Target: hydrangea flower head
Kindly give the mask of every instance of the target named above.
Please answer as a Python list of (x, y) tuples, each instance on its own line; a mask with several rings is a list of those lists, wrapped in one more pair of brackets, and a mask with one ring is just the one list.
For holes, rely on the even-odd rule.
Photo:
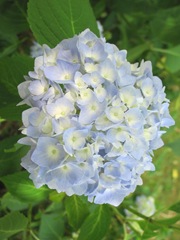
[(72, 38), (64, 40), (51, 50), (47, 45), (43, 45), (43, 54), (35, 59), (34, 71), (29, 72), (29, 76), (25, 77), (25, 81), (18, 86), (19, 94), (23, 100), (21, 104), (29, 104), (29, 109), (24, 111), (22, 117), (23, 124), (22, 133), (28, 135), (18, 142), (31, 146), (29, 152), (22, 160), (22, 165), (29, 173), (36, 187), (40, 187), (45, 184), (51, 189), (55, 189), (59, 192), (64, 192), (69, 196), (74, 194), (87, 196), (89, 201), (99, 204), (108, 203), (118, 207), (125, 197), (135, 190), (136, 186), (142, 184), (141, 174), (147, 170), (154, 170), (152, 159), (153, 151), (163, 145), (161, 137), (164, 132), (160, 127), (168, 127), (174, 124), (174, 120), (170, 116), (168, 111), (169, 103), (164, 92), (164, 88), (160, 79), (152, 74), (152, 67), (149, 61), (138, 64), (130, 64), (126, 58), (126, 50), (119, 50), (115, 45), (107, 43), (104, 38), (99, 38), (87, 28), (86, 30)]

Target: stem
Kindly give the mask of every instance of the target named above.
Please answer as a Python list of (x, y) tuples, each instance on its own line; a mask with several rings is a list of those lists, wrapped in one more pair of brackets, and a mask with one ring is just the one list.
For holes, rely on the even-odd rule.
[(116, 217), (122, 225), (123, 226), (124, 234), (124, 240), (125, 240), (129, 239), (126, 237), (128, 237), (126, 229), (126, 223), (139, 237), (140, 235), (140, 234), (130, 223), (125, 220), (127, 220), (126, 217), (125, 217), (120, 213), (116, 207), (111, 206), (112, 209), (115, 214)]
[(124, 222), (123, 224), (124, 236), (124, 240), (128, 240), (128, 237), (126, 228), (126, 224)]
[(148, 217), (140, 213), (134, 209), (128, 206), (124, 206), (124, 208), (138, 216), (139, 216), (139, 217), (151, 222), (153, 221), (151, 217)]
[(23, 230), (23, 240), (26, 240), (28, 235), (31, 223), (31, 217), (32, 207), (30, 203), (27, 214), (28, 221), (27, 228), (26, 228), (24, 232)]
[(156, 48), (152, 47), (151, 50), (151, 51), (163, 53), (168, 54), (179, 57), (180, 55), (179, 53), (173, 52), (171, 50), (165, 49)]
[(26, 230), (22, 232), (24, 233), (23, 234), (22, 239), (25, 240), (26, 240), (27, 230)]
[(115, 214), (116, 217), (118, 221), (122, 224), (124, 232), (124, 240), (127, 240), (127, 234), (125, 221), (125, 217), (118, 211), (116, 207), (111, 206), (112, 209)]
[(28, 210), (28, 217), (27, 215), (28, 219), (28, 226), (30, 226), (32, 218), (31, 214), (32, 212), (32, 205), (30, 203)]
[(35, 240), (40, 240), (34, 233), (31, 229), (30, 232), (30, 233)]
[(132, 223), (127, 222), (127, 224), (133, 231), (134, 232), (140, 237), (141, 237), (140, 231), (139, 233), (137, 230), (130, 224)]
[(125, 222), (125, 217), (118, 211), (116, 207), (111, 206), (111, 207), (113, 211), (116, 215), (116, 216), (121, 223)]
[[(159, 226), (163, 227), (164, 226), (163, 223), (158, 222), (158, 219), (157, 221), (153, 219), (150, 217), (148, 217), (138, 212), (132, 208), (127, 206), (124, 206), (125, 208), (136, 215), (149, 222), (156, 224), (158, 226)], [(175, 229), (180, 231), (180, 228), (172, 225), (169, 225), (168, 228), (171, 229)], [(134, 220), (132, 219), (131, 219), (132, 221)], [(137, 222), (139, 221), (137, 220), (136, 220)]]
[(28, 229), (30, 229), (31, 221), (32, 217), (31, 216), (32, 210), (32, 206), (30, 203), (27, 214), (28, 222), (26, 230), (23, 232), (23, 240), (26, 240), (29, 232), (30, 232), (32, 231)]

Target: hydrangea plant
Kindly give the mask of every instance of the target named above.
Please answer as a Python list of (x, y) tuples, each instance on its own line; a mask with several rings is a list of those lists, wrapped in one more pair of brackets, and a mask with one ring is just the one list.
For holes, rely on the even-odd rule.
[(162, 82), (157, 76), (153, 76), (151, 62), (147, 61), (132, 64), (126, 60), (127, 50), (120, 50), (114, 45), (106, 42), (105, 38), (99, 38), (87, 28), (86, 30), (70, 39), (65, 39), (52, 49), (45, 45), (43, 47), (43, 55), (36, 58), (34, 69), (25, 77), (25, 81), (18, 86), (19, 95), (24, 100), (19, 104), (26, 104), (30, 107), (22, 113), (23, 124), (22, 133), (28, 136), (19, 140), (20, 144), (30, 145), (29, 153), (22, 159), (21, 165), (30, 173), (30, 177), (37, 188), (45, 185), (60, 192), (64, 192), (70, 196), (74, 194), (87, 196), (89, 201), (98, 204), (108, 203), (117, 207), (125, 197), (135, 190), (136, 186), (142, 184), (141, 174), (148, 170), (155, 170), (152, 160), (153, 151), (163, 145), (161, 137), (165, 132), (161, 127), (169, 127), (175, 123), (169, 114), (169, 101), (166, 96)]

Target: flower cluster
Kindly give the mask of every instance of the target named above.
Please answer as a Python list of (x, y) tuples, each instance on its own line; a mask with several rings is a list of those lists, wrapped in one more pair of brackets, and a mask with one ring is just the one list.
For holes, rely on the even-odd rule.
[[(133, 207), (137, 212), (147, 217), (150, 217), (155, 214), (156, 211), (155, 200), (152, 196), (149, 196), (141, 195), (136, 197), (135, 204)], [(125, 210), (126, 217), (131, 219), (131, 227), (137, 231), (141, 235), (143, 235), (144, 231), (140, 225), (138, 221), (139, 220), (143, 220), (143, 218), (138, 215), (135, 214), (126, 209)], [(128, 227), (128, 232), (129, 230), (130, 235), (133, 235), (133, 230)]]
[[(137, 211), (145, 216), (149, 217), (153, 215), (156, 212), (155, 199), (151, 196), (148, 197), (144, 195), (141, 195), (136, 197), (135, 205), (135, 209), (137, 209)], [(128, 217), (135, 220), (141, 220), (142, 218), (125, 209), (125, 212)]]
[(43, 45), (43, 55), (36, 58), (34, 69), (18, 87), (19, 94), (23, 100), (21, 104), (26, 104), (31, 107), (22, 114), (23, 127), (21, 132), (27, 136), (18, 142), (31, 146), (30, 151), (22, 160), (22, 166), (30, 173), (30, 177), (37, 188), (45, 184), (50, 188), (70, 195), (74, 194), (88, 196), (88, 200), (99, 204), (108, 203), (116, 206), (120, 204), (126, 196), (135, 190), (136, 186), (142, 184), (141, 175), (145, 170), (154, 170), (152, 159), (153, 150), (163, 146), (161, 137), (164, 132), (159, 128), (172, 126), (174, 122), (168, 111), (169, 103), (164, 92), (164, 88), (160, 79), (152, 75), (151, 63), (142, 61), (140, 65), (129, 63), (126, 58), (126, 51), (118, 49), (115, 45), (106, 43), (104, 38), (99, 38), (88, 29), (73, 38), (64, 40), (51, 50), (47, 45)]

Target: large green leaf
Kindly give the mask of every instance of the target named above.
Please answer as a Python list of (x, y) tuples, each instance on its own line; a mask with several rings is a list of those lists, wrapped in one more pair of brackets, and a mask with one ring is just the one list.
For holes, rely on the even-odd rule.
[(48, 198), (48, 195), (49, 191), (46, 187), (42, 187), (38, 189), (34, 186), (32, 182), (28, 177), (29, 174), (25, 171), (21, 171), (23, 172), (18, 172), (13, 174), (1, 177), (0, 179), (5, 185), (9, 192), (16, 197), (24, 202), (35, 203), (35, 202), (39, 202)]
[(61, 40), (73, 37), (74, 35), (79, 33), (89, 27), (91, 31), (92, 31), (98, 35), (98, 31), (96, 21), (91, 7), (88, 0), (45, 0), (47, 1), (41, 0), (30, 0), (28, 6), (28, 19), (31, 28), (36, 38), (41, 45), (45, 43), (52, 47), (58, 44)]
[(0, 219), (0, 234), (1, 240), (6, 239), (11, 236), (26, 229), (26, 228), (28, 221), (26, 217), (22, 214), (18, 212), (12, 212), (1, 218)]
[(107, 205), (100, 205), (102, 206), (98, 206), (86, 219), (81, 228), (78, 240), (101, 240), (105, 235), (110, 223), (110, 214), (109, 209)]
[(71, 226), (72, 226), (76, 229), (78, 229), (81, 225), (83, 221), (88, 214), (88, 209), (87, 205), (83, 202), (79, 196), (74, 195), (70, 197), (66, 197), (65, 201), (65, 205), (68, 218), (68, 220)]
[(64, 222), (61, 214), (55, 213), (51, 213), (53, 214), (44, 214), (41, 216), (41, 220), (39, 232), (39, 238), (43, 240), (61, 240), (64, 232)]

